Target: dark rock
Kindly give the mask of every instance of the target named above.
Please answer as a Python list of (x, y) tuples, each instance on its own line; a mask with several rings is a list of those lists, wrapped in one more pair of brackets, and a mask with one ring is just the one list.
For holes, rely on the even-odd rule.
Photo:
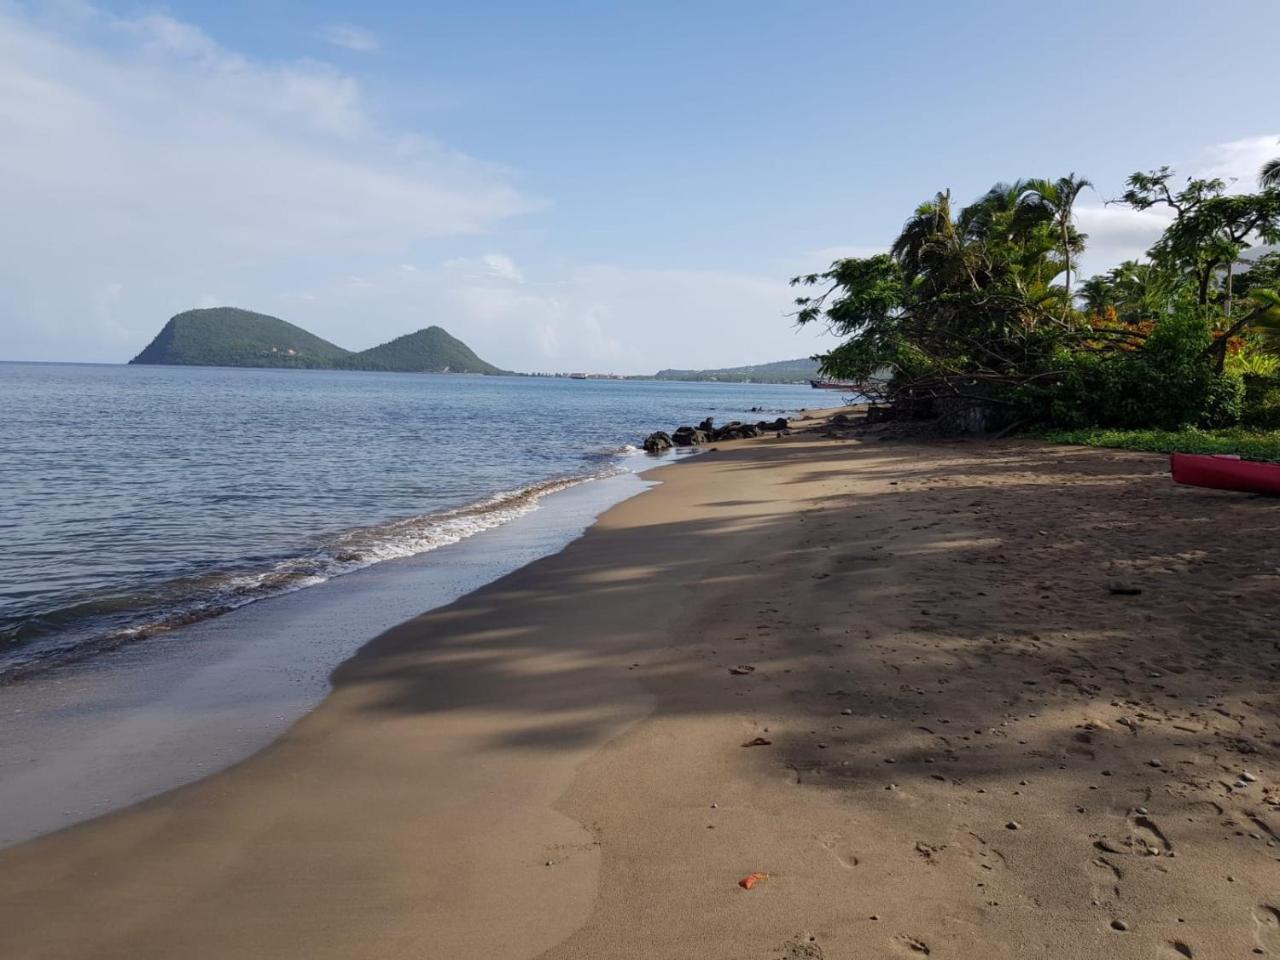
[(708, 434), (703, 430), (687, 426), (682, 426), (675, 431), (671, 436), (672, 442), (677, 446), (690, 446), (705, 443), (708, 439)]
[(1108, 584), (1108, 591), (1114, 595), (1132, 596), (1142, 594), (1142, 588), (1135, 585), (1118, 581), (1114, 581)]
[(709, 434), (714, 432), (714, 417), (707, 417), (699, 424), (698, 429)]
[(643, 447), (646, 452), (655, 453), (659, 453), (671, 448), (673, 444), (671, 436), (665, 432), (661, 431), (657, 431), (649, 435), (643, 442)]

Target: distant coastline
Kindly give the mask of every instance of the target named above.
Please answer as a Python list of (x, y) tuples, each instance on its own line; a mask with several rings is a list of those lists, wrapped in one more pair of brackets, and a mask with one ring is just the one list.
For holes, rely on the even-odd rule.
[(584, 380), (649, 380), (722, 383), (802, 384), (819, 375), (819, 363), (811, 357), (745, 366), (701, 369), (661, 369), (654, 374), (631, 375), (597, 372), (520, 372), (504, 370), (480, 358), (469, 346), (439, 326), (430, 326), (363, 351), (349, 351), (281, 318), (233, 307), (220, 307), (189, 310), (171, 317), (151, 342), (128, 363), (135, 365), (208, 366), (467, 374)]

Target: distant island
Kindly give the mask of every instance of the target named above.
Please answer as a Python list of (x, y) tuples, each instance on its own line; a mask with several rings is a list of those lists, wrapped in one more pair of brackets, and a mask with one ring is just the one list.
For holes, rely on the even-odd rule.
[(478, 357), (467, 345), (437, 326), (430, 326), (361, 352), (348, 351), (282, 319), (237, 308), (221, 307), (186, 311), (171, 318), (154, 340), (129, 363), (146, 364), (361, 370), (369, 371), (501, 374), (506, 372)]
[(654, 378), (660, 380), (777, 383), (803, 383), (819, 377), (819, 363), (810, 357), (762, 364), (727, 368), (696, 370), (666, 369), (658, 371)]
[[(146, 348), (129, 362), (140, 365), (187, 365), (501, 375), (515, 375), (481, 359), (466, 344), (434, 325), (360, 352), (349, 351), (281, 318), (232, 307), (187, 310), (172, 317)], [(806, 358), (746, 366), (698, 370), (664, 369), (652, 375), (584, 374), (555, 374), (574, 379), (609, 379), (770, 383), (804, 383), (818, 377), (818, 361)]]

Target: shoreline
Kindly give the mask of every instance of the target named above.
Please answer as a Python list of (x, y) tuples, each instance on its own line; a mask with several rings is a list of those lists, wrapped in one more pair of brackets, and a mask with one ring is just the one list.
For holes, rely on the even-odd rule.
[(442, 548), (379, 563), (309, 588), (275, 597), (0, 685), (5, 720), (0, 735), (0, 849), (120, 809), (170, 789), (203, 779), (263, 749), (327, 695), (332, 672), (378, 634), (427, 611), (441, 607), (577, 538), (607, 507), (648, 488), (639, 470), (626, 470), (546, 495), (535, 510)]
[[(284, 597), (387, 562), (422, 556), (454, 545), (486, 531), (496, 529), (531, 512), (545, 498), (584, 484), (624, 474), (639, 474), (652, 467), (629, 469), (626, 463), (640, 452), (629, 444), (610, 456), (620, 462), (605, 471), (552, 477), (514, 489), (502, 490), (466, 503), (423, 514), (389, 520), (375, 527), (357, 528), (330, 535), (327, 543), (307, 554), (272, 559), (256, 570), (226, 569), (204, 576), (221, 582), (222, 588), (193, 598), (176, 599), (164, 611), (145, 607), (133, 612), (134, 622), (123, 626), (97, 628), (97, 632), (59, 644), (57, 635), (22, 641), (8, 658), (0, 661), (0, 688), (74, 665), (228, 615), (253, 604)], [(170, 588), (175, 580), (161, 585)]]
[[(1156, 457), (1010, 442), (937, 444), (859, 442), (834, 433), (720, 443), (715, 454), (654, 470), (661, 485), (611, 508), (565, 549), (380, 635), (334, 673), (331, 695), (264, 750), (209, 779), (0, 853), (0, 954), (24, 957), (636, 957), (825, 957), (891, 955), (1122, 957), (1239, 955), (1280, 948), (1280, 912), (1274, 912), (1280, 731), (1276, 719), (1265, 569), (1280, 557), (1267, 532), (1275, 504), (1170, 485)], [(1106, 591), (1111, 576), (1138, 582), (1144, 593), (1120, 598)], [(736, 881), (757, 870), (770, 878), (749, 892)]]

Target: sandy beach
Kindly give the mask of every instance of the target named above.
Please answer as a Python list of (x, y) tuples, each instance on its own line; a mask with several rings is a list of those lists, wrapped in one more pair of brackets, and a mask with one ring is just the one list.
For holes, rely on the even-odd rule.
[(1280, 650), (1276, 629), (1280, 501), (1172, 485), (1163, 457), (1010, 441), (922, 442), (820, 426), (809, 432), (733, 443), (647, 475), (661, 484), (613, 508), (568, 548), (384, 634), (336, 671), (330, 696), (267, 748), (219, 775), (0, 853), (0, 957), (15, 960), (86, 958), (469, 958), (773, 960), (803, 958), (1231, 958), (1280, 955)]

